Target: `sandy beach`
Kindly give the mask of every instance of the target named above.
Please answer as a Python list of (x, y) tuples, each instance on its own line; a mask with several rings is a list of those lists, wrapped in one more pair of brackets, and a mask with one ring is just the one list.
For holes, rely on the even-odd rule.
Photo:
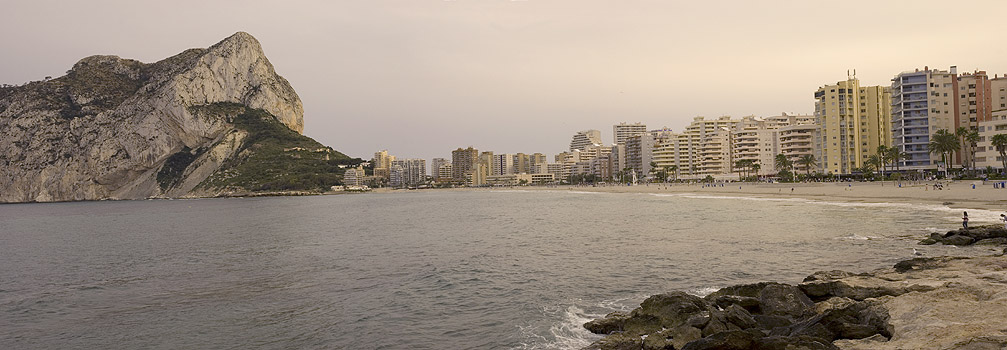
[(783, 198), (803, 198), (819, 200), (871, 203), (905, 203), (946, 205), (953, 208), (982, 209), (1007, 212), (1007, 189), (993, 189), (993, 181), (963, 181), (961, 182), (943, 182), (943, 189), (934, 190), (933, 183), (910, 183), (874, 182), (832, 183), (721, 183), (705, 186), (701, 184), (656, 184), (629, 186), (619, 185), (595, 186), (564, 186), (552, 187), (538, 186), (520, 187), (529, 190), (561, 190), (616, 193), (687, 193), (732, 196), (737, 195), (752, 197)]

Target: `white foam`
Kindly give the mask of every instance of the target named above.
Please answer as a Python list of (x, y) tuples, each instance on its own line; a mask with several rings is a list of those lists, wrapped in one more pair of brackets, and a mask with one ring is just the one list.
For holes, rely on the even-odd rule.
[(704, 297), (717, 291), (721, 289), (720, 287), (702, 287), (704, 288), (700, 288), (688, 290), (687, 289), (686, 293), (701, 297)]

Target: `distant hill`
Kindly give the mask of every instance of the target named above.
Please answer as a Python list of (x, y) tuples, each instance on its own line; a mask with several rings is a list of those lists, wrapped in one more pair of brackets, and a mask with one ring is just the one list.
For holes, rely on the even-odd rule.
[(206, 49), (192, 49), (155, 63), (147, 64), (114, 56), (94, 56), (81, 59), (65, 76), (16, 86), (0, 87), (0, 202), (40, 202), (78, 200), (161, 198), (201, 196), (244, 195), (268, 192), (299, 191), (317, 192), (339, 183), (342, 172), (337, 165), (352, 163), (349, 157), (300, 134), (303, 130), (303, 108), (299, 97), (287, 81), (276, 74), (255, 38), (241, 31)]

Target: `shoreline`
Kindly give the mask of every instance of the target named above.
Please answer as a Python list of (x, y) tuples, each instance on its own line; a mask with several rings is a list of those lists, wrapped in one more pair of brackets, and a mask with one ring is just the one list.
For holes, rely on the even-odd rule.
[(55, 201), (0, 202), (0, 205), (12, 204), (67, 203), (75, 202), (184, 199), (303, 196), (359, 194), (419, 193), (431, 191), (483, 191), (506, 190), (547, 191), (572, 191), (606, 193), (675, 194), (712, 195), (728, 197), (734, 195), (747, 197), (772, 199), (795, 198), (852, 203), (899, 203), (929, 205), (943, 205), (951, 208), (978, 209), (1007, 212), (1007, 189), (994, 189), (990, 180), (985, 185), (982, 180), (968, 181), (942, 182), (943, 190), (933, 190), (933, 182), (921, 183), (904, 182), (901, 187), (890, 182), (791, 183), (759, 183), (743, 182), (717, 183), (709, 186), (699, 183), (644, 184), (631, 186), (621, 185), (584, 186), (578, 185), (482, 187), (434, 188), (411, 190), (384, 188), (376, 188), (366, 192), (352, 192), (334, 191), (322, 192), (300, 191), (280, 191), (260, 193), (249, 192), (203, 196), (164, 197), (129, 199), (102, 199)]
[[(507, 189), (596, 192), (601, 193), (685, 194), (730, 196), (735, 195), (762, 198), (798, 198), (856, 203), (900, 203), (932, 205), (944, 205), (952, 208), (981, 209), (996, 211), (1007, 211), (1007, 189), (992, 189), (992, 181), (983, 186), (982, 181), (967, 181), (950, 183), (945, 182), (943, 190), (932, 190), (932, 183), (924, 184), (903, 183), (901, 188), (888, 182), (883, 185), (878, 182), (831, 183), (724, 183), (722, 187), (718, 184), (713, 187), (705, 187), (701, 184), (658, 184), (627, 186), (621, 185), (589, 186), (578, 186), (564, 185), (553, 187), (533, 186), (511, 187), (502, 187)], [(976, 183), (976, 188), (972, 189), (972, 183)]]

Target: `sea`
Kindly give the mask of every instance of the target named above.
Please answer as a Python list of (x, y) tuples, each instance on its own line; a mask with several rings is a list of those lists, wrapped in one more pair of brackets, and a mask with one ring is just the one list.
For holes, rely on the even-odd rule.
[[(798, 198), (765, 198), (677, 193), (603, 193), (569, 190), (504, 190), (412, 191), (327, 196), (119, 201), (0, 205), (0, 349), (579, 349), (600, 338), (586, 331), (581, 324), (611, 312), (631, 310), (648, 296), (678, 289), (701, 296), (729, 285), (762, 281), (797, 283), (814, 271), (835, 269), (862, 272), (890, 266), (913, 255), (914, 247), (924, 256), (993, 254), (993, 247), (920, 246), (915, 243), (931, 234), (960, 227), (961, 210), (939, 205), (895, 203), (854, 203)], [(972, 224), (994, 223), (1000, 213), (969, 208)]]

